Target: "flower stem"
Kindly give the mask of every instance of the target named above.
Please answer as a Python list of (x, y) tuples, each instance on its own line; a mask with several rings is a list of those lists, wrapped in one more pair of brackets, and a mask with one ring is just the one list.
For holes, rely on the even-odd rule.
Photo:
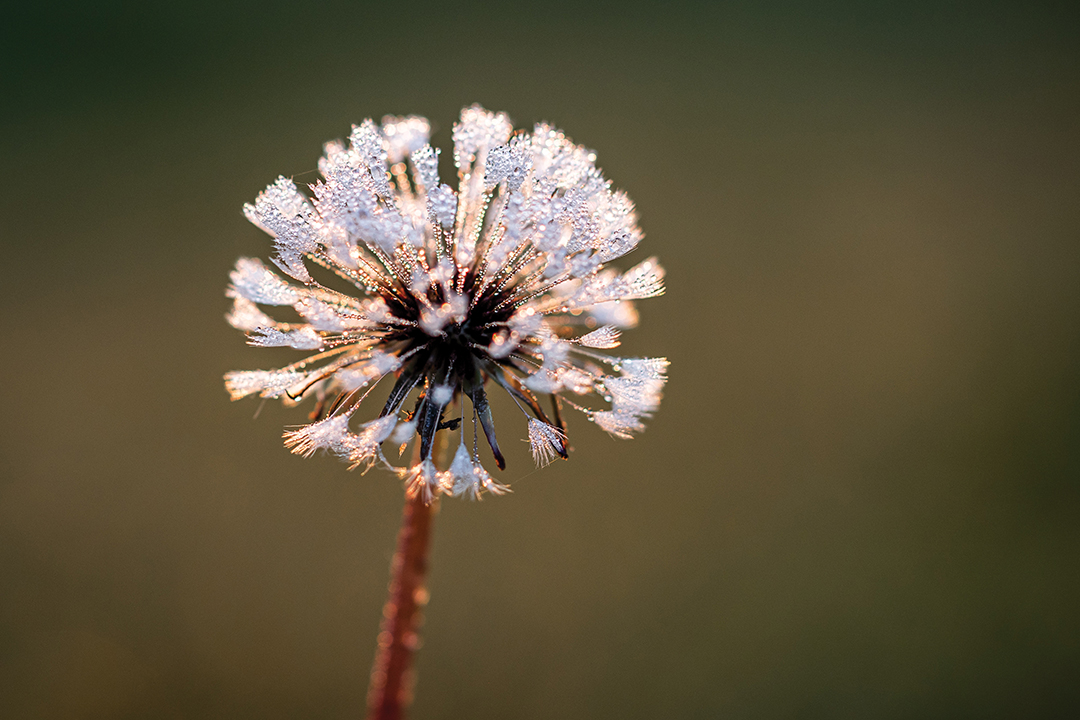
[(421, 616), (420, 609), (426, 604), (428, 597), (425, 581), (432, 520), (435, 510), (435, 503), (425, 504), (421, 498), (406, 498), (395, 554), (391, 568), (392, 575), (387, 602), (384, 606), (375, 663), (371, 675), (368, 694), (369, 720), (399, 720), (412, 700), (412, 654), (420, 645), (417, 630)]

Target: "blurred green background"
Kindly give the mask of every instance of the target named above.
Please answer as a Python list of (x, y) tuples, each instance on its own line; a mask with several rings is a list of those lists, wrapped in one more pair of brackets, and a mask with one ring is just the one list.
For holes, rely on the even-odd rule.
[(402, 499), (400, 484), (386, 473), (352, 474), (331, 458), (301, 460), (282, 449), (280, 431), (302, 412), (226, 399), (220, 376), (229, 369), (269, 367), (282, 356), (249, 348), (224, 321), (226, 276), (238, 254), (268, 256), (270, 241), (242, 218), (240, 207), (280, 173), (310, 182), (322, 145), (365, 117), (417, 113), (431, 118), (444, 149), (461, 106), (477, 102), (509, 113), (519, 128), (547, 119), (598, 152), (600, 167), (637, 202), (647, 237), (634, 259), (657, 253), (669, 272), (667, 296), (640, 303), (642, 327), (626, 335), (627, 353), (667, 355), (674, 363), (663, 407), (640, 439), (620, 443), (572, 417), (573, 458), (535, 474), (521, 445), (503, 476), (517, 492), (481, 503), (445, 502), (437, 519), (415, 718), (762, 718), (1057, 717), (1080, 712), (1080, 28), (1067, 4), (706, 4), (351, 5), (103, 2), (5, 9), (0, 125), (3, 351), (0, 355), (0, 716), (7, 718), (343, 718), (361, 715)]

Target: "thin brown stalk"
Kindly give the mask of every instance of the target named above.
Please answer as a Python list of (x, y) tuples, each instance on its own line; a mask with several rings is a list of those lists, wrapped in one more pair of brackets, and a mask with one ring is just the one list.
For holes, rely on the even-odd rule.
[(422, 609), (428, 598), (425, 582), (431, 529), (435, 503), (428, 505), (418, 498), (406, 498), (396, 550), (391, 569), (392, 575), (387, 602), (384, 607), (375, 663), (371, 675), (368, 696), (368, 720), (398, 720), (404, 717), (412, 698), (412, 654), (419, 646), (418, 628)]

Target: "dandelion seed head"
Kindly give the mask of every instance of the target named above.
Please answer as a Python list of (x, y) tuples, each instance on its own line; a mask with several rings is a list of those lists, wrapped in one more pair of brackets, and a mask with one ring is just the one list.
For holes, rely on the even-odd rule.
[[(284, 433), (287, 448), (306, 457), (322, 449), (356, 468), (384, 464), (399, 472), (408, 494), (428, 502), (440, 493), (471, 498), (510, 491), (484, 468), (488, 452), (499, 469), (505, 466), (487, 393), (494, 387), (507, 392), (526, 417), (523, 430), (538, 466), (568, 455), (566, 427), (560, 407), (575, 408), (608, 433), (625, 439), (640, 431), (660, 402), (668, 364), (664, 358), (617, 358), (600, 353), (620, 346), (620, 332), (638, 323), (634, 302), (663, 294), (664, 272), (654, 257), (621, 271), (607, 264), (632, 252), (643, 241), (634, 206), (596, 167), (596, 154), (546, 123), (516, 133), (508, 117), (474, 105), (464, 109), (452, 131), (456, 186), (439, 178), (439, 149), (430, 146), (430, 123), (420, 116), (388, 116), (354, 125), (348, 140), (327, 142), (318, 165), (321, 177), (307, 188), (280, 176), (243, 209), (250, 221), (273, 237), (272, 266), (250, 257), (237, 260), (226, 295), (234, 300), (226, 321), (246, 333), (249, 345), (307, 350), (309, 355), (279, 370), (233, 371), (224, 377), (232, 399), (256, 395), (295, 404), (313, 397), (318, 401), (309, 424)], [(446, 470), (439, 470), (433, 451), (438, 433), (453, 433), (459, 444)], [(417, 460), (398, 467), (383, 452), (385, 442), (402, 449), (414, 441)], [(380, 408), (365, 401), (377, 384), (383, 389)], [(294, 319), (275, 319), (272, 307), (286, 307)], [(591, 408), (568, 400), (571, 396), (604, 404)]]

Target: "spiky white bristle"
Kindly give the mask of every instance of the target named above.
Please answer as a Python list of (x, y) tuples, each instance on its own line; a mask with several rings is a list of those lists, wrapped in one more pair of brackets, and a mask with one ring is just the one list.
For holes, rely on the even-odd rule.
[(566, 451), (565, 436), (558, 428), (531, 417), (528, 422), (528, 438), (533, 458), (539, 468), (551, 463), (556, 456), (564, 455)]
[(389, 436), (394, 429), (397, 422), (396, 418), (392, 416), (385, 416), (364, 424), (356, 434), (348, 434), (334, 449), (341, 457), (350, 463), (350, 469), (354, 469), (362, 465), (370, 466), (374, 461), (381, 445)]
[(302, 381), (307, 377), (305, 373), (285, 369), (277, 370), (232, 371), (225, 375), (226, 387), (233, 401), (258, 392), (262, 398), (276, 398), (282, 396), (292, 386)]
[(418, 498), (426, 504), (430, 504), (435, 496), (447, 489), (447, 482), (432, 461), (428, 459), (413, 467), (406, 473), (405, 480), (406, 493), (411, 498)]
[(340, 448), (342, 443), (348, 434), (348, 427), (349, 417), (345, 415), (340, 415), (301, 427), (297, 430), (284, 433), (284, 443), (293, 453), (309, 457), (317, 450)]
[(577, 343), (585, 347), (600, 349), (610, 349), (619, 346), (621, 331), (616, 327), (609, 325), (605, 325), (576, 339)]

